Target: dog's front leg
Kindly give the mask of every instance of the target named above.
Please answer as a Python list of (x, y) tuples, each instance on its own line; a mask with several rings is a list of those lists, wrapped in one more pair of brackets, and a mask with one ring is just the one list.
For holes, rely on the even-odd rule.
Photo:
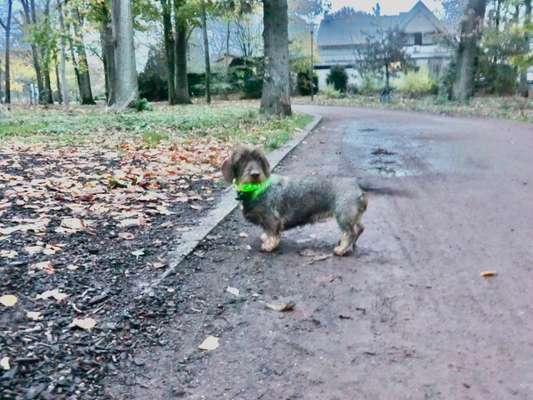
[(275, 250), (279, 245), (281, 239), (281, 235), (279, 233), (277, 234), (272, 234), (262, 233), (261, 238), (263, 243), (262, 244), (261, 249), (266, 252), (271, 252)]
[(278, 219), (274, 218), (270, 219), (270, 218), (264, 221), (263, 227), (265, 231), (260, 237), (262, 241), (261, 249), (266, 252), (272, 252), (278, 247), (281, 240), (281, 236), (282, 224)]

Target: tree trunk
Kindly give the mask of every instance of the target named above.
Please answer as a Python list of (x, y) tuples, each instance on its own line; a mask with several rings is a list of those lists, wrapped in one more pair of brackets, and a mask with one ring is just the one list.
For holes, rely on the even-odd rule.
[(478, 45), (481, 39), (483, 22), (486, 8), (486, 0), (469, 0), (460, 27), (460, 41), (456, 56), (457, 68), (456, 77), (452, 92), (453, 100), (465, 101), (473, 96), (474, 87), (474, 78), (477, 66), (478, 52)]
[(84, 42), (83, 34), (80, 30), (83, 25), (83, 19), (80, 14), (78, 8), (74, 7), (72, 14), (73, 20), (78, 21), (73, 26), (75, 38), (75, 47), (78, 58), (78, 74), (79, 78), (78, 80), (80, 96), (80, 103), (85, 105), (90, 104), (95, 104), (95, 102), (92, 93), (90, 74)]
[(133, 34), (133, 20), (131, 0), (112, 0), (112, 8), (113, 36), (115, 44), (114, 59), (115, 66), (120, 67), (120, 72), (115, 75), (113, 83), (115, 100), (114, 105), (118, 110), (123, 109), (129, 106), (138, 99), (138, 84), (135, 57), (134, 41)]
[(53, 98), (53, 92), (51, 82), (49, 66), (49, 59), (48, 62), (45, 58), (45, 60), (43, 63), (43, 67), (44, 83), (45, 91), (43, 95), (45, 104), (52, 104), (54, 103)]
[(167, 74), (168, 96), (168, 101), (170, 105), (176, 104), (175, 63), (175, 55), (174, 40), (172, 26), (172, 0), (161, 0), (164, 36), (165, 56), (166, 54)]
[[(524, 40), (524, 53), (527, 54), (530, 48), (530, 38), (527, 31), (528, 27), (531, 22), (531, 0), (525, 0), (525, 12), (524, 25), (525, 29)], [(527, 64), (521, 67), (520, 75), (519, 94), (523, 97), (527, 98), (529, 95), (529, 85), (527, 79), (527, 75), (529, 67)]]
[(387, 94), (390, 90), (390, 75), (389, 66), (386, 62), (385, 66), (386, 78), (386, 85), (385, 90), (386, 88)]
[(187, 70), (187, 25), (180, 15), (180, 8), (185, 4), (185, 0), (175, 0), (175, 25), (176, 31), (175, 46), (176, 68), (176, 104), (191, 104), (188, 85)]
[(54, 57), (55, 75), (56, 79), (57, 99), (58, 103), (63, 104), (62, 91), (60, 80), (59, 65), (56, 55), (56, 57)]
[[(113, 84), (116, 70), (114, 56), (114, 46), (112, 22), (110, 16), (106, 15), (105, 21), (102, 24), (100, 34), (104, 67), (105, 81), (106, 97), (107, 105), (111, 105), (115, 103), (115, 94)], [(104, 5), (106, 13), (107, 15), (107, 7)]]
[[(41, 58), (42, 62), (45, 92), (44, 93), (44, 102), (47, 104), (54, 104), (53, 93), (50, 75), (51, 57), (51, 50), (48, 43), (41, 48)], [(45, 1), (44, 14), (44, 21), (43, 19), (46, 34), (51, 34), (50, 23), (50, 0)], [(34, 4), (33, 0), (32, 1), (32, 13), (35, 13), (34, 8)]]
[(12, 8), (13, 0), (8, 0), (8, 10), (6, 22), (1, 24), (5, 30), (5, 95), (4, 104), (11, 104), (10, 76), (10, 38), (11, 30)]
[(264, 10), (264, 29), (263, 33), (264, 47), (264, 73), (261, 103), (261, 112), (268, 115), (285, 116), (291, 115), (290, 94), (289, 60), (288, 37), (288, 13), (287, 0), (263, 0)]
[[(39, 52), (37, 46), (32, 42), (30, 46), (32, 54), (32, 60), (35, 71), (40, 102), (41, 101), (41, 97), (44, 92), (44, 87), (43, 83), (41, 67), (39, 57)], [(33, 1), (30, 3), (31, 0), (20, 0), (23, 7), (24, 22), (28, 26), (35, 24), (35, 13), (34, 11), (35, 9)]]
[[(69, 107), (69, 101), (68, 84), (66, 78), (66, 53), (65, 46), (66, 48), (65, 37), (63, 33), (60, 38), (60, 75), (62, 94), (63, 104), (66, 111)], [(59, 20), (61, 32), (65, 32), (65, 28), (64, 17), (62, 7), (61, 0), (57, 0), (58, 12), (59, 16)]]
[(79, 93), (80, 83), (80, 75), (77, 61), (74, 49), (74, 44), (72, 38), (70, 34), (70, 24), (66, 23), (66, 30), (69, 34), (68, 33), (69, 48), (71, 56), (71, 60), (73, 67), (76, 79), (78, 91)]
[(207, 104), (211, 104), (211, 94), (210, 81), (211, 77), (210, 60), (209, 48), (207, 26), (207, 21), (205, 0), (201, 0), (201, 10), (202, 26), (204, 47), (205, 65), (205, 82), (206, 100)]

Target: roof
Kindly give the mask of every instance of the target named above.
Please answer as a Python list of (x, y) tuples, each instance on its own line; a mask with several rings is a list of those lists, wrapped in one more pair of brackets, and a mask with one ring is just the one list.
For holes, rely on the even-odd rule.
[(378, 30), (385, 30), (397, 28), (403, 30), (417, 15), (421, 13), (429, 19), (438, 31), (445, 31), (445, 27), (426, 6), (422, 1), (418, 1), (414, 7), (407, 12), (403, 12), (397, 15), (377, 16), (361, 12), (347, 12), (330, 15), (325, 16), (320, 25), (317, 38), (318, 46), (330, 46), (349, 45), (365, 43), (368, 36), (375, 35)]

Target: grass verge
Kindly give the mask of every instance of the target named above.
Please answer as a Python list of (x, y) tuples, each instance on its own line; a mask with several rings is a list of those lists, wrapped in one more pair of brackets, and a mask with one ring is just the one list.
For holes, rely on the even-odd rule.
[[(380, 103), (378, 95), (371, 96), (361, 95), (348, 96), (343, 98), (328, 98), (322, 95), (316, 96), (313, 104), (321, 105), (384, 108), (399, 110), (427, 112), (446, 115), (473, 117), (483, 117), (514, 120), (533, 123), (533, 100), (516, 97), (478, 97), (473, 99), (468, 103), (459, 103), (444, 100), (436, 96), (427, 96), (419, 98), (411, 98), (405, 97), (395, 94), (391, 102), (386, 104)], [(298, 98), (293, 101), (297, 104), (310, 104), (309, 98)]]
[(205, 105), (169, 106), (157, 105), (152, 112), (129, 112), (118, 114), (107, 111), (102, 106), (88, 107), (77, 107), (68, 112), (60, 109), (46, 109), (39, 107), (30, 108), (15, 107), (4, 120), (0, 120), (0, 138), (2, 142), (14, 141), (26, 143), (46, 143), (50, 145), (85, 145), (106, 143), (110, 141), (137, 139), (145, 143), (148, 148), (162, 143), (208, 137), (231, 143), (240, 142), (262, 145), (269, 149), (278, 147), (289, 138), (292, 132), (303, 127), (312, 119), (308, 115), (296, 114), (290, 118), (278, 119), (269, 119), (260, 115), (255, 105), (238, 102), (227, 102), (209, 106)]

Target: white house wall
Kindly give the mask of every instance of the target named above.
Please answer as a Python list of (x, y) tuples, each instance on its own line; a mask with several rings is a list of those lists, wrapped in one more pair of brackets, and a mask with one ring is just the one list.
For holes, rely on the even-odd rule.
[(415, 33), (419, 32), (424, 33), (431, 33), (437, 30), (435, 25), (425, 16), (420, 13), (413, 17), (411, 21), (404, 27), (403, 31), (406, 33)]

